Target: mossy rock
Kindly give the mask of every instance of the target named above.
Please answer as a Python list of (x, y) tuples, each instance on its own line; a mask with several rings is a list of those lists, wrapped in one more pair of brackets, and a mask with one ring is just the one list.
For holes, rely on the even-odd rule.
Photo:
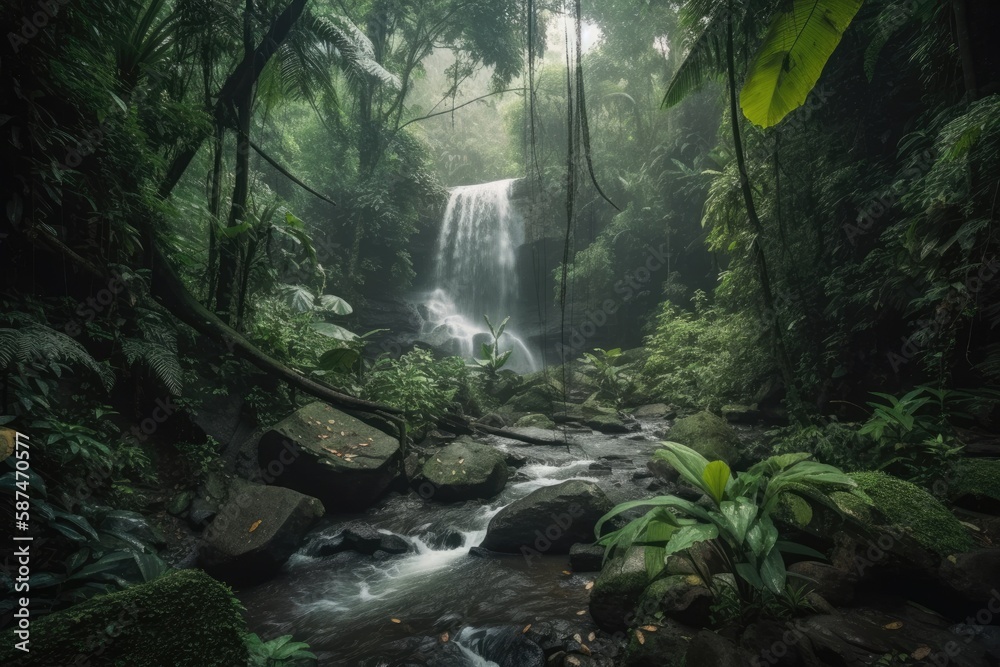
[(636, 620), (639, 614), (638, 602), (650, 582), (645, 563), (644, 547), (631, 547), (623, 556), (618, 556), (606, 562), (591, 591), (589, 607), (591, 615), (598, 626), (609, 632), (616, 632), (626, 628)]
[(722, 460), (731, 466), (735, 465), (740, 457), (738, 449), (739, 439), (736, 433), (725, 420), (707, 411), (703, 411), (677, 420), (666, 436), (670, 440), (685, 445), (699, 453), (710, 461)]
[(516, 394), (503, 405), (512, 412), (533, 413), (548, 413), (553, 409), (553, 404), (562, 399), (562, 392), (551, 383), (543, 383), (530, 386)]
[(432, 454), (422, 467), (422, 477), (434, 487), (433, 499), (446, 501), (467, 500), (477, 498), (491, 498), (502, 491), (506, 483), (508, 475), (508, 468), (503, 454), (492, 447), (466, 438), (462, 438)]
[(967, 530), (949, 510), (930, 494), (914, 484), (877, 471), (850, 473), (850, 477), (858, 484), (858, 488), (871, 498), (876, 515), (881, 515), (883, 525), (899, 530), (913, 538), (919, 545), (941, 556), (967, 551), (974, 547), (974, 543)]
[(949, 496), (956, 502), (964, 506), (994, 514), (1000, 513), (1000, 460), (992, 460), (972, 459), (963, 461), (956, 467), (954, 481), (949, 490)]
[(814, 516), (813, 509), (809, 502), (799, 496), (792, 493), (783, 493), (779, 498), (773, 517), (778, 523), (800, 530), (808, 530)]
[(520, 428), (530, 427), (531, 428), (552, 429), (555, 427), (555, 423), (549, 418), (543, 414), (533, 413), (524, 416), (517, 420), (514, 426)]
[(638, 623), (654, 622), (658, 616), (669, 618), (689, 626), (706, 627), (710, 622), (711, 606), (713, 602), (713, 596), (699, 576), (694, 574), (679, 574), (660, 578), (650, 584), (643, 592), (638, 602)]
[(3, 634), (0, 646), (0, 664), (12, 667), (43, 667), (84, 664), (96, 667), (241, 667), (247, 664), (248, 655), (244, 637), (248, 630), (241, 613), (241, 606), (226, 586), (216, 581), (200, 570), (185, 570), (117, 592), (96, 597), (64, 610), (31, 621), (30, 654), (15, 649), (16, 638), (12, 631)]

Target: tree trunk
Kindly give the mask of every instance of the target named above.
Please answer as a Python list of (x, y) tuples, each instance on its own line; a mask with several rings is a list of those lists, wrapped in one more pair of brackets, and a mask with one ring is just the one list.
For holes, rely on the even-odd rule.
[[(235, 101), (237, 117), (237, 151), (235, 167), (235, 181), (227, 227), (231, 230), (244, 222), (246, 218), (246, 209), (249, 193), (250, 129), (252, 113), (253, 85), (242, 87)], [(219, 259), (219, 277), (216, 292), (216, 309), (225, 321), (232, 322), (232, 306), (234, 285), (237, 276), (242, 235), (226, 235), (221, 239)], [(244, 61), (252, 59), (254, 51), (252, 28), (253, 0), (246, 0), (244, 18)]]
[(730, 116), (741, 189), (747, 212), (754, 234), (752, 245), (752, 254), (757, 267), (766, 312), (769, 316), (771, 332), (786, 390), (794, 411), (799, 402), (794, 373), (784, 342), (779, 319), (775, 306), (766, 259), (762, 242), (764, 231), (755, 207), (747, 170), (741, 137), (736, 92), (734, 47), (733, 42), (732, 6), (727, 21), (727, 60)]
[[(269, 60), (285, 40), (293, 27), (303, 13), (307, 0), (292, 0), (286, 8), (273, 22), (262, 40), (249, 58), (245, 58), (230, 75), (220, 90), (213, 114), (217, 125), (225, 126), (230, 109), (243, 91), (254, 86), (257, 79)], [(172, 162), (159, 189), (160, 196), (166, 198), (175, 186), (199, 150), (205, 138), (198, 135)]]

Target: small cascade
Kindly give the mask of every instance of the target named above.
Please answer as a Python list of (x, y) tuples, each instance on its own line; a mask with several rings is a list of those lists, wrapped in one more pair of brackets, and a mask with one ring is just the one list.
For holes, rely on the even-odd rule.
[[(466, 357), (477, 356), (481, 343), (491, 341), (484, 314), (495, 326), (514, 312), (519, 294), (515, 251), (524, 241), (523, 219), (513, 209), (510, 199), (513, 179), (452, 188), (440, 231), (435, 266), (435, 287), (427, 297), (428, 320), (425, 333), (445, 333), (454, 346), (454, 352)], [(517, 322), (501, 336), (501, 347), (514, 349), (507, 367), (522, 372), (537, 370), (534, 356), (522, 339), (515, 334)]]

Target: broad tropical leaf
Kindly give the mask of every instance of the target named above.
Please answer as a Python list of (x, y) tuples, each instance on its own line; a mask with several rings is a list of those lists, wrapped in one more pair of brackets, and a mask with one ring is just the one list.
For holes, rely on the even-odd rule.
[(787, 114), (801, 106), (818, 81), (828, 60), (838, 45), (845, 31), (860, 8), (863, 0), (792, 0), (776, 13), (755, 59), (740, 95), (740, 105), (746, 117), (752, 122), (764, 128), (771, 127), (781, 121)]

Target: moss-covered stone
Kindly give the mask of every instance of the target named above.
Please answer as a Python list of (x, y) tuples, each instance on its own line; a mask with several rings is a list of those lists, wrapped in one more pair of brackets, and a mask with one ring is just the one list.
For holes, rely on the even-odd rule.
[(433, 453), (423, 466), (422, 473), (423, 478), (434, 486), (433, 499), (448, 501), (478, 498), (490, 498), (500, 493), (506, 484), (508, 471), (504, 455), (490, 446), (462, 438), (442, 449)]
[(943, 556), (970, 550), (975, 545), (968, 532), (949, 510), (930, 494), (912, 483), (877, 471), (851, 473), (850, 477), (858, 484), (859, 489), (870, 497), (877, 513), (884, 517), (885, 525), (900, 530), (909, 535), (921, 546)]
[(954, 481), (949, 490), (950, 497), (955, 500), (964, 504), (971, 504), (975, 507), (994, 511), (1000, 507), (1000, 460), (971, 459), (960, 462), (955, 471)]
[(668, 439), (690, 447), (709, 460), (723, 460), (732, 467), (739, 461), (739, 440), (737, 434), (725, 420), (707, 411), (703, 411), (677, 420), (667, 435)]
[(514, 427), (527, 427), (547, 429), (551, 429), (555, 427), (555, 423), (543, 414), (533, 413), (524, 416), (517, 420)]
[(797, 495), (790, 493), (784, 493), (780, 497), (773, 517), (776, 521), (790, 527), (806, 531), (813, 519), (813, 511), (810, 503)]
[(589, 610), (598, 626), (609, 632), (615, 632), (626, 628), (636, 620), (639, 614), (638, 603), (640, 598), (650, 582), (645, 565), (644, 547), (632, 547), (622, 556), (614, 558), (606, 562), (591, 591)]
[(44, 667), (85, 664), (95, 667), (239, 667), (247, 664), (248, 656), (243, 637), (247, 631), (239, 603), (225, 586), (199, 570), (187, 570), (167, 575), (155, 581), (97, 597), (69, 608), (31, 621), (30, 654), (15, 649), (16, 638), (11, 631), (0, 636), (0, 663), (9, 667)]
[(638, 601), (638, 623), (654, 622), (659, 616), (669, 618), (689, 626), (704, 627), (709, 624), (713, 596), (698, 575), (692, 574), (681, 574), (659, 578), (646, 587)]

